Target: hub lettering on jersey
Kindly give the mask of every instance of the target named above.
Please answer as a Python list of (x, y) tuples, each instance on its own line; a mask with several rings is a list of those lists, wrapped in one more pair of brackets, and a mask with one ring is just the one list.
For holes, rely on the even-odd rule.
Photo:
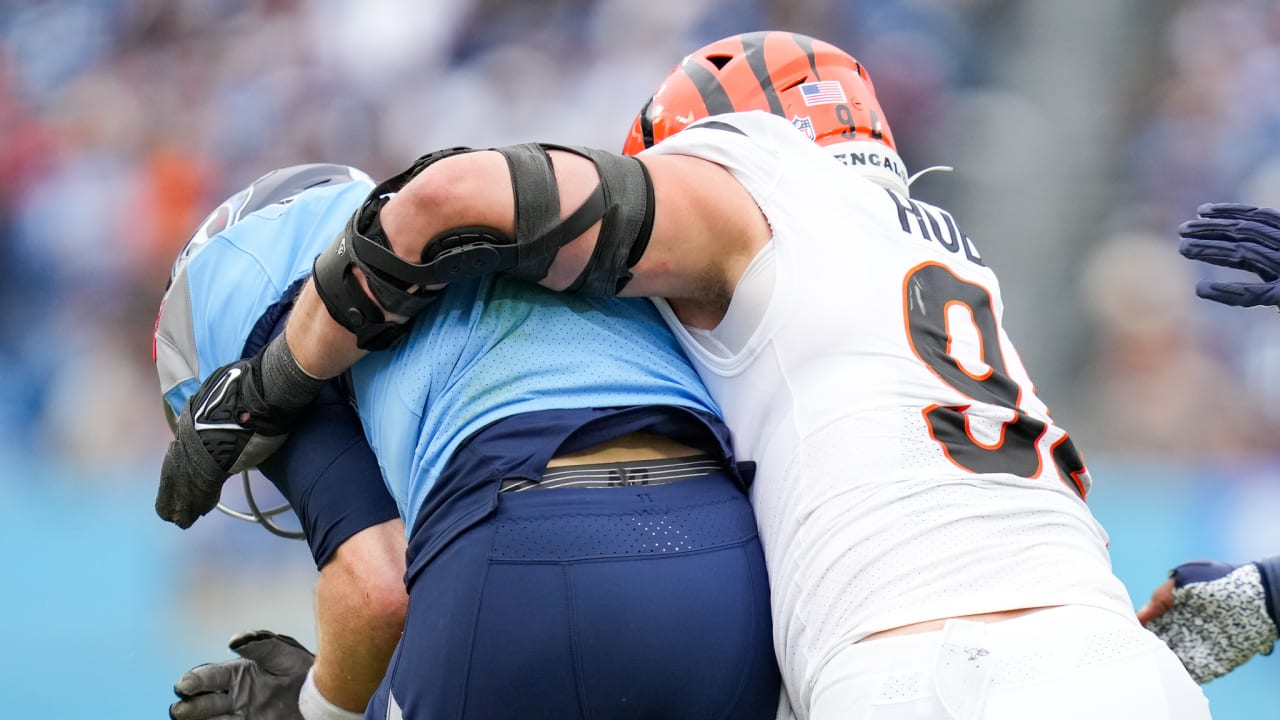
[(936, 241), (941, 247), (954, 254), (963, 253), (966, 259), (973, 263), (982, 266), (986, 266), (971, 239), (960, 230), (951, 214), (938, 208), (927, 207), (886, 188), (885, 190), (895, 204), (902, 229), (906, 233), (919, 235), (926, 241)]

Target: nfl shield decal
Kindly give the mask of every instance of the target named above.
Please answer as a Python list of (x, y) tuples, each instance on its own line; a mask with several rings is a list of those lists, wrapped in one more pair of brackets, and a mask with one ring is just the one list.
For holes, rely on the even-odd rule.
[(812, 141), (816, 140), (816, 135), (812, 121), (809, 116), (797, 116), (792, 119), (792, 124)]

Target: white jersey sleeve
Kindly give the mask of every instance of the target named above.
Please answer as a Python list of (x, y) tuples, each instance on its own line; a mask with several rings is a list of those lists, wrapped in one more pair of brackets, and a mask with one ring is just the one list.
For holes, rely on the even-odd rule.
[(949, 212), (871, 183), (847, 165), (875, 164), (873, 156), (834, 159), (782, 118), (759, 112), (711, 117), (662, 142), (646, 153), (692, 155), (726, 166), (751, 194), (769, 222), (774, 237), (747, 268), (721, 325), (709, 332), (684, 328), (664, 301), (657, 303), (724, 411), (740, 456), (759, 464), (752, 492), (773, 586), (775, 634), (790, 694), (804, 707), (813, 674), (833, 652), (873, 632), (931, 619), (1039, 606), (1083, 603), (1133, 615), (1126, 591), (1110, 571), (1106, 534), (1083, 503), (1091, 481), (1079, 454), (1040, 400), (1002, 323), (1004, 307), (997, 278)]

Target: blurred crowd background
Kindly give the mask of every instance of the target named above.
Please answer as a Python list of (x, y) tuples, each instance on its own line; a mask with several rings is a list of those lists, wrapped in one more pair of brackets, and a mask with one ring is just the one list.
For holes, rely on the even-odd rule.
[[(156, 520), (150, 505), (167, 436), (151, 358), (151, 330), (173, 257), (208, 209), (268, 169), (300, 162), (341, 161), (385, 177), (428, 150), (455, 145), (491, 146), (536, 139), (618, 149), (639, 106), (684, 53), (724, 35), (767, 28), (802, 31), (845, 47), (869, 69), (909, 170), (954, 165), (917, 181), (912, 194), (950, 208), (1003, 280), (1008, 325), (1042, 394), (1087, 454), (1097, 484), (1091, 503), (1110, 531), (1116, 568), (1139, 604), (1173, 564), (1196, 555), (1241, 561), (1280, 550), (1280, 320), (1273, 312), (1224, 309), (1193, 297), (1194, 281), (1210, 274), (1176, 255), (1176, 228), (1201, 202), (1230, 200), (1280, 207), (1280, 2), (1271, 0), (482, 0), (5, 0), (0, 6), (0, 543), (8, 549), (0, 602), (0, 693), (13, 716), (162, 717), (172, 681), (192, 663), (225, 658), (224, 640), (240, 629), (271, 627), (309, 640), (312, 566), (304, 546), (216, 516), (183, 533)], [(1280, 664), (1261, 659), (1206, 688), (1218, 718), (1246, 718), (1280, 706)]]

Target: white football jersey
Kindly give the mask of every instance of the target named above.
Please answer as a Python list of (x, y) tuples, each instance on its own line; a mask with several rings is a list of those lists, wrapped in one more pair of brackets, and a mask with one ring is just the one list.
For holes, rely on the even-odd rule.
[(755, 112), (710, 117), (645, 152), (701, 157), (727, 167), (752, 195), (771, 225), (773, 237), (748, 266), (722, 323), (711, 332), (683, 327), (665, 302), (656, 301), (726, 415), (739, 457), (759, 464), (752, 495), (770, 572), (777, 651), (789, 692), (802, 718), (816, 673), (834, 653), (871, 633), (925, 620), (1030, 607), (1078, 604), (1134, 614), (1126, 590), (1111, 571), (1106, 535), (1083, 502), (1091, 482), (1079, 455), (1038, 396), (1002, 324), (1003, 305), (996, 277), (949, 213), (872, 183), (844, 164), (876, 163), (875, 155), (834, 158), (777, 115)]

